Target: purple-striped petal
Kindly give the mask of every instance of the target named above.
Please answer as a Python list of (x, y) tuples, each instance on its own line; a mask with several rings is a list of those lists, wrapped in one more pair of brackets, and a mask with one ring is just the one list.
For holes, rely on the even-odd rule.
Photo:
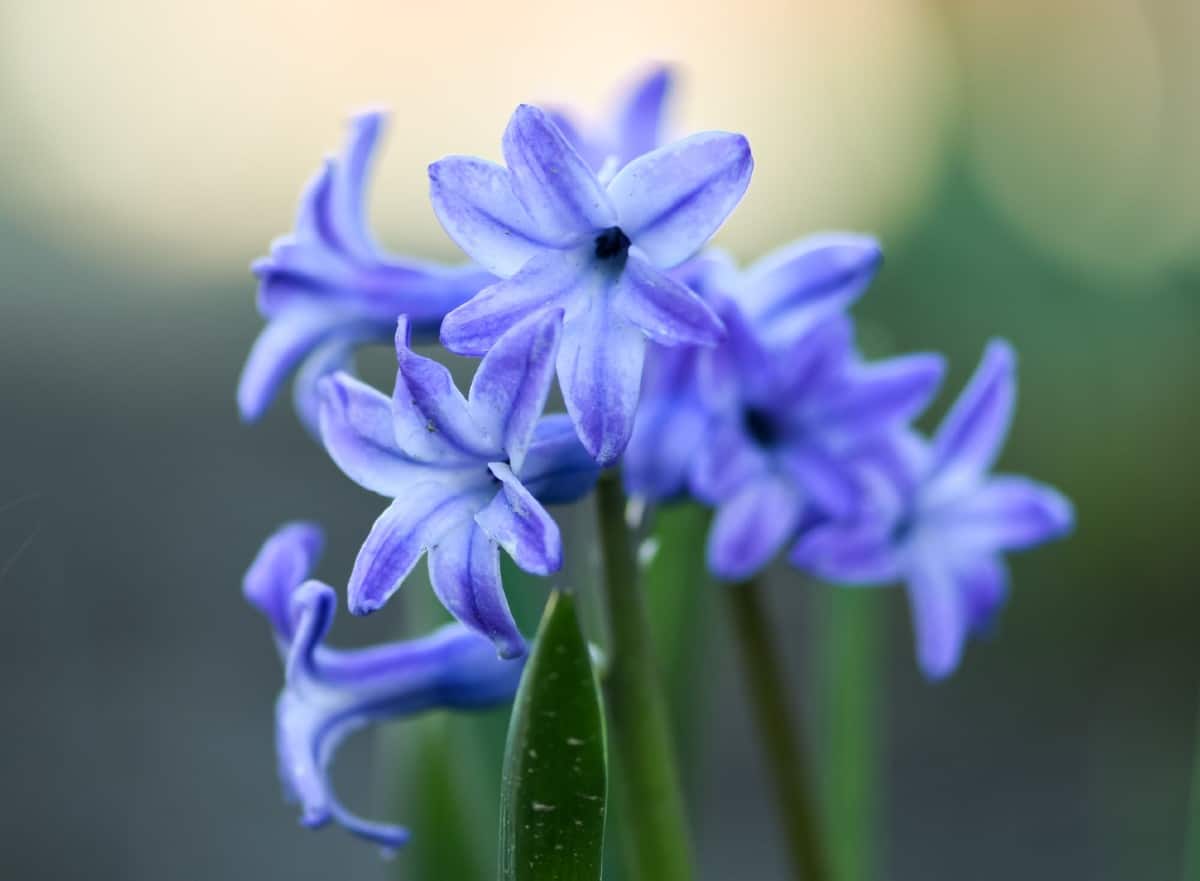
[(790, 559), (793, 564), (829, 582), (847, 586), (875, 586), (894, 582), (902, 576), (901, 557), (892, 544), (887, 522), (875, 520), (836, 521), (823, 524), (807, 531), (791, 551)]
[(321, 555), (324, 545), (323, 531), (316, 524), (302, 522), (287, 523), (268, 538), (259, 551), (243, 578), (243, 593), (247, 600), (268, 619), (278, 639), (287, 642), (292, 639), (293, 629), (290, 608), (291, 596), (296, 587), (309, 577)]
[(487, 270), (503, 278), (511, 277), (530, 259), (547, 248), (558, 246), (541, 232), (514, 193), (509, 172), (501, 166), (474, 157), (450, 156), (429, 166), (430, 194), (434, 210), (443, 228), (459, 247)]
[(717, 577), (731, 582), (748, 578), (764, 568), (795, 534), (803, 511), (803, 500), (789, 483), (768, 476), (746, 485), (718, 507), (708, 538), (707, 553), (708, 568)]
[(348, 585), (349, 606), (353, 614), (366, 614), (378, 610), (399, 588), (426, 549), (437, 542), (453, 528), (467, 521), (488, 502), (487, 487), (471, 484), (465, 487), (432, 480), (405, 487), (402, 494), (377, 519), (357, 556)]
[(511, 177), (513, 191), (539, 229), (557, 235), (582, 237), (616, 225), (616, 214), (609, 198), (586, 163), (544, 111), (531, 105), (520, 105), (513, 114), (503, 137), (503, 152)]
[(970, 547), (992, 551), (1025, 549), (1062, 536), (1072, 528), (1074, 519), (1073, 505), (1055, 489), (1023, 477), (1000, 476), (988, 480), (981, 488), (956, 504), (943, 515), (954, 540)]
[(337, 318), (325, 309), (297, 306), (274, 315), (255, 340), (241, 374), (237, 391), (237, 402), (242, 421), (255, 422), (263, 415), (282, 384), (299, 363), (337, 330)]
[(918, 663), (925, 676), (933, 680), (942, 679), (952, 673), (959, 663), (967, 633), (967, 614), (959, 585), (943, 561), (931, 554), (923, 554), (911, 564), (908, 579), (908, 591), (916, 641)]
[(562, 328), (562, 311), (551, 310), (513, 328), (501, 337), (480, 363), (468, 394), (468, 406), (473, 420), (493, 443), (505, 452), (512, 469), (519, 471), (536, 424), (544, 408), (554, 376), (556, 359)]
[(688, 344), (713, 347), (724, 335), (724, 326), (712, 308), (694, 292), (631, 253), (614, 291), (613, 308), (625, 318), (640, 328), (654, 341), (666, 345)]
[(548, 252), (534, 258), (509, 280), (499, 282), (484, 289), (477, 296), (448, 314), (441, 325), (441, 342), (449, 349), (457, 354), (478, 356), (486, 354), (509, 329), (532, 316), (556, 309), (570, 309), (572, 304), (597, 288), (599, 283), (598, 274), (590, 270), (589, 252), (582, 250), (568, 252)]
[(502, 585), (498, 546), (477, 523), (466, 521), (445, 535), (430, 549), (428, 566), (433, 589), (444, 606), (459, 622), (490, 640), (501, 658), (518, 658), (526, 653), (526, 644), (512, 616)]
[(664, 126), (665, 106), (673, 84), (671, 68), (661, 65), (653, 68), (637, 82), (627, 96), (622, 100), (616, 120), (614, 146), (619, 165), (623, 166), (634, 159), (657, 148), (660, 144)]
[(589, 297), (583, 314), (568, 318), (559, 350), (557, 365), (558, 378), (568, 412), (586, 449), (604, 467), (620, 458), (631, 434), (638, 400), (646, 343), (642, 331), (609, 309), (605, 292), (601, 291)]
[(579, 500), (591, 491), (599, 474), (599, 468), (586, 449), (582, 446), (567, 414), (553, 414), (543, 418), (538, 422), (518, 476), (530, 493), (543, 504), (566, 504)]
[(607, 189), (616, 207), (620, 226), (632, 241), (659, 268), (672, 268), (697, 252), (717, 230), (742, 197), (749, 183), (753, 162), (748, 142), (743, 136), (717, 132), (696, 134), (635, 159), (618, 172)]
[(547, 575), (560, 570), (562, 563), (562, 546), (559, 528), (554, 520), (504, 463), (492, 463), (489, 467), (493, 475), (501, 484), (501, 489), (487, 506), (475, 514), (475, 520), (491, 538), (499, 544), (524, 571), (539, 575)]

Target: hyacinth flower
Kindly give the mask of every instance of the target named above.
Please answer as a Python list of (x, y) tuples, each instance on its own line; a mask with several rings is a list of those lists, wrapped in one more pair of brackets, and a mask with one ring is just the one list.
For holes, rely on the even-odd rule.
[(740, 200), (749, 183), (753, 162), (745, 137), (715, 131), (696, 135), (634, 158), (605, 185), (543, 111), (524, 104), (514, 112), (502, 141), (506, 167), (472, 157), (451, 156), (430, 166), (431, 200), (444, 229), (469, 256), (502, 279), (447, 315), (441, 329), (441, 342), (457, 354), (484, 355), (515, 322), (560, 309), (564, 314), (563, 336), (557, 359), (557, 374), (568, 412), (586, 449), (602, 466), (615, 462), (627, 444), (637, 406), (647, 339), (665, 345), (713, 345), (723, 337), (723, 326), (711, 308), (694, 292), (665, 272), (698, 252)]
[(792, 553), (793, 562), (828, 580), (847, 585), (877, 585), (904, 581), (908, 588), (920, 668), (931, 679), (943, 678), (957, 668), (967, 635), (988, 629), (1008, 595), (1008, 578), (1002, 554), (1034, 546), (1068, 533), (1074, 521), (1071, 503), (1055, 489), (1022, 477), (990, 473), (1006, 437), (1015, 405), (1015, 353), (1005, 341), (991, 342), (976, 373), (929, 443), (907, 433), (864, 457), (863, 476), (872, 500), (859, 517), (818, 526), (801, 539)]
[(620, 97), (612, 114), (603, 120), (592, 124), (579, 121), (566, 111), (551, 111), (549, 115), (559, 129), (602, 180), (606, 180), (634, 159), (661, 146), (667, 103), (673, 84), (672, 73), (666, 66), (656, 66), (634, 82)]
[(279, 770), (286, 795), (301, 806), (301, 822), (308, 827), (320, 827), (331, 821), (391, 852), (409, 839), (406, 829), (364, 819), (348, 811), (333, 793), (328, 770), (341, 743), (352, 733), (374, 722), (411, 716), (427, 710), (483, 708), (508, 702), (515, 692), (523, 664), (498, 659), (489, 641), (461, 625), (449, 625), (424, 638), (355, 650), (334, 650), (323, 644), (335, 614), (336, 596), (331, 587), (308, 578), (322, 550), (323, 537), (319, 528), (308, 523), (287, 524), (267, 540), (244, 578), (244, 595), (269, 620), (286, 672), (285, 685), (276, 702), (276, 745)]
[(386, 121), (383, 112), (367, 112), (354, 117), (342, 155), (327, 160), (304, 193), (294, 231), (273, 243), (270, 256), (254, 262), (252, 269), (259, 279), (258, 308), (268, 323), (255, 342), (240, 377), (237, 398), (242, 419), (251, 423), (261, 417), (290, 373), (303, 364), (294, 386), (295, 405), (303, 423), (315, 432), (317, 420), (317, 384), (324, 375), (351, 367), (354, 350), (365, 344), (390, 341), (398, 314), (408, 315), (414, 333), (425, 339), (435, 338), (442, 317), (496, 279), (474, 265), (448, 266), (386, 254), (378, 247), (369, 231), (366, 214), (366, 192), (370, 166)]
[(502, 547), (522, 570), (543, 576), (559, 570), (563, 558), (559, 528), (541, 504), (571, 502), (590, 491), (599, 473), (564, 415), (540, 418), (553, 377), (555, 358), (562, 332), (560, 311), (533, 317), (501, 337), (480, 364), (465, 399), (444, 366), (411, 351), (407, 322), (401, 319), (396, 336), (398, 372), (392, 399), (343, 373), (322, 383), (321, 424), (323, 443), (338, 466), (357, 484), (394, 500), (374, 524), (357, 557), (348, 585), (350, 610), (362, 615), (380, 608), (400, 586), (426, 551), (432, 587), (449, 612), (464, 624), (492, 639), (501, 655), (512, 658), (525, 652), (525, 643), (511, 615), (501, 582), (498, 550)]

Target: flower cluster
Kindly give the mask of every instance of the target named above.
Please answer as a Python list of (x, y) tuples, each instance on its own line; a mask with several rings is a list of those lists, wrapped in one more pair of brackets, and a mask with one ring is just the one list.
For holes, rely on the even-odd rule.
[[(425, 555), (433, 590), (459, 624), (424, 640), (349, 654), (319, 646), (332, 614), (333, 591), (306, 578), (320, 540), (310, 527), (290, 526), (270, 540), (247, 577), (246, 594), (271, 621), (289, 672), (278, 710), (280, 766), (311, 824), (332, 817), (365, 836), (395, 847), (402, 834), (346, 815), (329, 793), (323, 770), (344, 733), (375, 718), (437, 706), (473, 706), (509, 696), (526, 648), (500, 583), (500, 549), (527, 573), (552, 575), (562, 564), (562, 539), (547, 506), (586, 497), (604, 467), (620, 465), (627, 492), (652, 504), (690, 497), (715, 510), (706, 556), (713, 575), (734, 582), (752, 578), (777, 557), (839, 585), (907, 584), (922, 670), (934, 679), (955, 669), (967, 635), (989, 625), (1008, 592), (1002, 555), (1062, 535), (1072, 524), (1071, 505), (1053, 489), (1022, 478), (990, 475), (1012, 417), (1015, 357), (1006, 342), (992, 342), (974, 379), (930, 441), (911, 427), (936, 394), (945, 369), (941, 355), (917, 354), (870, 362), (858, 353), (849, 307), (865, 292), (881, 264), (880, 245), (865, 235), (825, 234), (786, 245), (744, 269), (706, 245), (747, 191), (754, 165), (749, 144), (741, 135), (709, 131), (662, 144), (670, 72), (658, 68), (635, 86), (608, 123), (588, 125), (530, 105), (517, 107), (502, 138), (503, 165), (469, 156), (448, 156), (429, 167), (430, 195), (437, 218), (473, 263), (452, 268), (383, 254), (363, 218), (367, 170), (383, 124), (377, 112), (356, 118), (344, 154), (328, 161), (305, 194), (295, 231), (255, 266), (266, 327), (250, 354), (237, 396), (244, 419), (256, 419), (295, 366), (297, 411), (337, 465), (356, 483), (391, 500), (364, 540), (348, 580), (349, 609), (358, 615), (381, 609)], [(391, 397), (358, 380), (349, 369), (357, 346), (393, 339), (399, 368)], [(459, 391), (446, 367), (412, 350), (413, 337), (480, 360), (466, 396)], [(543, 414), (556, 377), (567, 413)]]

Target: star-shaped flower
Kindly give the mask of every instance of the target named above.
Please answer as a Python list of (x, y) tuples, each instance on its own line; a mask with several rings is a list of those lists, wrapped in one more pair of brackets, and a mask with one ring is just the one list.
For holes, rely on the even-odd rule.
[(366, 215), (366, 191), (369, 168), (386, 120), (381, 112), (368, 112), (355, 117), (341, 156), (328, 159), (303, 196), (294, 232), (273, 243), (270, 256), (256, 261), (252, 269), (259, 279), (258, 306), (268, 323), (254, 343), (239, 382), (238, 405), (243, 419), (250, 423), (260, 418), (289, 374), (303, 363), (295, 385), (295, 404), (302, 421), (315, 433), (317, 417), (316, 386), (322, 376), (351, 365), (353, 353), (360, 345), (389, 341), (398, 315), (407, 314), (416, 335), (434, 339), (442, 317), (496, 279), (474, 265), (450, 267), (386, 254), (377, 246), (369, 231)]
[(403, 828), (362, 819), (347, 810), (334, 795), (327, 772), (342, 741), (353, 732), (373, 722), (415, 715), (426, 710), (480, 708), (508, 702), (515, 693), (523, 663), (498, 659), (489, 641), (461, 625), (449, 625), (424, 638), (355, 650), (335, 650), (322, 645), (335, 613), (336, 595), (325, 583), (307, 580), (320, 555), (324, 537), (317, 526), (295, 522), (278, 530), (264, 545), (244, 578), (244, 596), (269, 620), (286, 670), (286, 683), (276, 702), (276, 743), (279, 772), (288, 798), (300, 803), (302, 824), (319, 828), (331, 820), (357, 835), (392, 851), (405, 843), (409, 833)]
[(415, 354), (409, 347), (407, 323), (402, 319), (395, 339), (399, 368), (392, 400), (344, 373), (329, 378), (322, 385), (321, 424), (323, 444), (344, 472), (363, 487), (395, 499), (375, 523), (357, 557), (348, 586), (350, 610), (360, 615), (379, 609), (400, 586), (426, 550), (431, 583), (440, 600), (458, 620), (492, 639), (504, 657), (523, 654), (525, 643), (512, 618), (501, 584), (498, 550), (501, 546), (524, 571), (545, 576), (561, 568), (562, 552), (559, 528), (541, 504), (572, 501), (590, 490), (599, 470), (580, 445), (566, 416), (540, 418), (549, 390), (561, 334), (562, 311), (551, 311), (528, 320), (500, 337), (480, 364), (466, 399), (458, 392), (446, 366)]
[(929, 444), (907, 433), (865, 455), (862, 466), (872, 502), (856, 518), (828, 523), (809, 532), (793, 550), (792, 561), (830, 581), (852, 585), (877, 585), (903, 580), (907, 583), (921, 669), (930, 678), (943, 678), (957, 667), (967, 635), (987, 628), (1004, 602), (1008, 588), (1003, 552), (1027, 548), (1066, 534), (1075, 519), (1070, 502), (1056, 490), (1023, 477), (989, 474), (1008, 432), (1015, 401), (1015, 355), (1006, 341), (991, 342), (975, 375)]
[(502, 279), (447, 315), (440, 332), (443, 344), (459, 354), (482, 355), (515, 323), (531, 315), (562, 309), (566, 320), (556, 367), (567, 409), (585, 447), (601, 465), (612, 464), (622, 453), (633, 425), (647, 339), (666, 345), (713, 345), (723, 337), (721, 322), (699, 296), (664, 272), (698, 252), (740, 200), (748, 184), (753, 164), (748, 144), (742, 136), (717, 132), (702, 133), (643, 155), (623, 167), (605, 187), (543, 110), (521, 105), (513, 115), (502, 141), (507, 168), (473, 157), (449, 157), (430, 166), (431, 195), (435, 211), (448, 234), (475, 260)]

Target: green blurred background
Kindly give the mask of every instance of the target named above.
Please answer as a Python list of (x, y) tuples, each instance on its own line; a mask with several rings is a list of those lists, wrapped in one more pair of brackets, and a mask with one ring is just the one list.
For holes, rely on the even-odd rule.
[[(519, 100), (570, 101), (598, 116), (612, 90), (651, 59), (674, 62), (682, 79), (675, 128), (746, 131), (758, 157), (755, 182), (719, 241), (744, 259), (823, 227), (876, 232), (887, 248), (883, 275), (856, 311), (871, 354), (930, 348), (946, 351), (953, 367), (936, 415), (969, 374), (990, 335), (1009, 337), (1021, 353), (1020, 409), (1003, 465), (1060, 485), (1078, 505), (1077, 535), (1015, 561), (1013, 600), (994, 639), (973, 645), (952, 681), (930, 687), (915, 672), (906, 606), (898, 590), (838, 597), (782, 568), (773, 574), (770, 597), (821, 771), (839, 749), (877, 758), (879, 811), (863, 842), (881, 879), (1176, 878), (1181, 853), (1200, 665), (1200, 543), (1194, 538), (1200, 319), (1200, 5), (1190, 0), (741, 2), (434, 4), (317, 0), (111, 0), (0, 1), (0, 295), (0, 668), (4, 675), (0, 876), (7, 878), (422, 878), (405, 855), (392, 868), (338, 832), (304, 833), (277, 796), (270, 707), (280, 674), (262, 622), (239, 599), (240, 575), (262, 538), (283, 519), (313, 517), (328, 527), (331, 547), (320, 574), (339, 585), (380, 502), (341, 478), (281, 404), (256, 428), (238, 425), (232, 395), (241, 360), (258, 329), (247, 263), (289, 226), (299, 190), (355, 108), (383, 103), (396, 111), (372, 201), (382, 241), (409, 254), (454, 256), (424, 197), (426, 162), (450, 151), (496, 156), (503, 122)], [(715, 588), (696, 582), (698, 644), (685, 669), (697, 693), (681, 725), (704, 881), (779, 879), (785, 870)], [(412, 805), (392, 805), (380, 771), (365, 737), (350, 746), (336, 773), (347, 800), (435, 834)], [(873, 680), (878, 696), (865, 713), (874, 746), (863, 751), (832, 723)], [(343, 643), (385, 638), (400, 629), (399, 614), (335, 625)], [(475, 779), (499, 772), (475, 754), (445, 761)], [(835, 660), (846, 626), (870, 647)], [(830, 674), (865, 662), (872, 675)]]

